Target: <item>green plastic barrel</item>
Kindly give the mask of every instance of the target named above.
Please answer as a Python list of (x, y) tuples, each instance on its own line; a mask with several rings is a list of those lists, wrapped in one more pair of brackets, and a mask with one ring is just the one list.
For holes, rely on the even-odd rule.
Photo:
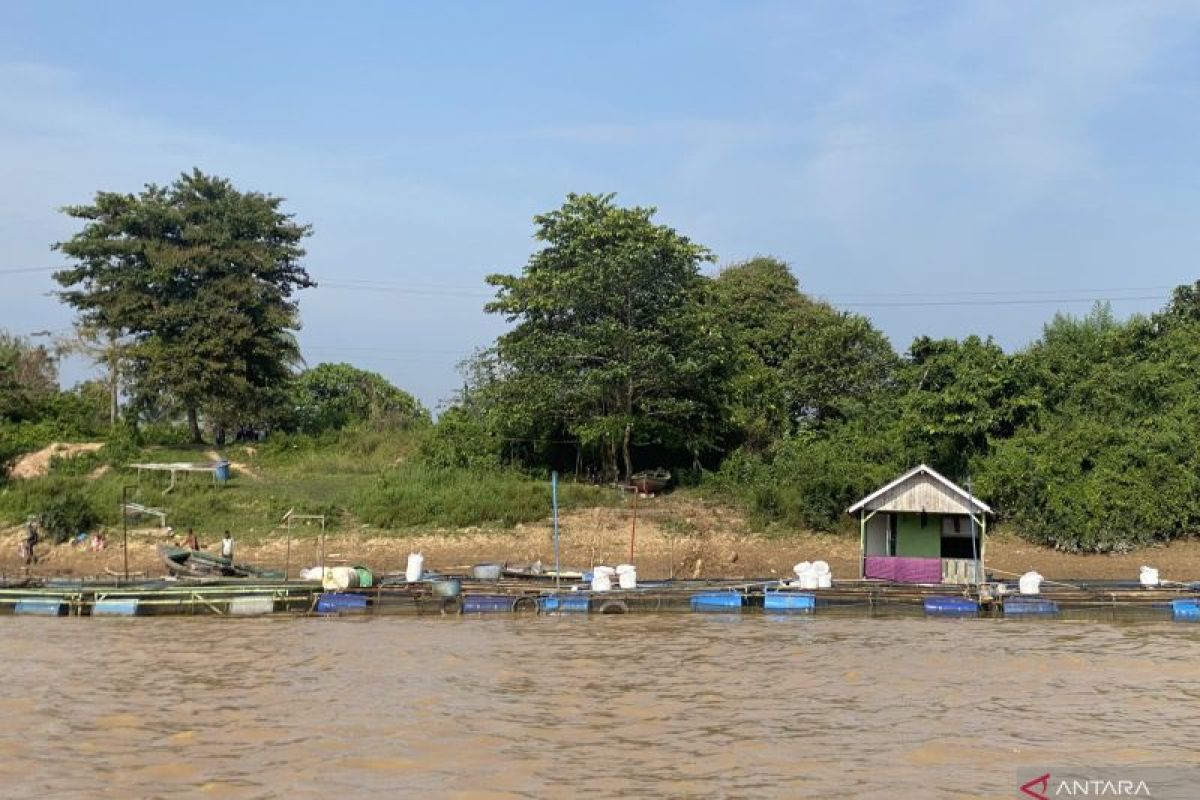
[(355, 566), (354, 568), (358, 577), (358, 586), (361, 588), (371, 588), (374, 584), (373, 573), (368, 568), (361, 566)]

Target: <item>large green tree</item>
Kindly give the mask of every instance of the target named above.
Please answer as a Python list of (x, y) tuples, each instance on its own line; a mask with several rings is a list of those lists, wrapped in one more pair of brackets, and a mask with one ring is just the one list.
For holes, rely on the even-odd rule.
[(305, 253), (300, 243), (311, 231), (282, 210), (282, 198), (236, 189), (230, 181), (193, 170), (166, 187), (150, 185), (137, 195), (99, 191), (92, 204), (68, 207), (64, 213), (85, 223), (79, 233), (54, 247), (72, 259), (73, 265), (55, 274), (63, 300), (79, 310), (82, 324), (129, 343), (124, 353), (130, 364), (130, 386), (135, 402), (162, 404), (164, 395), (185, 410), (193, 439), (201, 441), (200, 417), (203, 413), (218, 432), (239, 422), (259, 420), (280, 408), (299, 352), (293, 333), (300, 327), (294, 292), (315, 285), (300, 262)]
[(569, 437), (599, 452), (606, 472), (615, 476), (619, 463), (626, 477), (635, 470), (633, 455), (636, 446), (654, 445), (688, 451), (696, 462), (715, 442), (721, 420), (716, 405), (727, 354), (726, 341), (712, 313), (699, 264), (712, 259), (708, 250), (670, 228), (653, 222), (654, 208), (616, 206), (611, 195), (569, 195), (562, 207), (536, 218), (536, 238), (545, 245), (531, 257), (521, 275), (492, 275), (487, 279), (498, 291), (486, 310), (503, 315), (515, 326), (498, 340), (496, 350), (504, 377), (503, 395), (529, 424), (524, 429)]
[(862, 316), (838, 310), (804, 295), (786, 262), (770, 257), (760, 257), (725, 267), (713, 282), (719, 319), (734, 341), (737, 368), (729, 386), (730, 419), (744, 445), (759, 452), (799, 429), (845, 419), (857, 414), (893, 384), (899, 360), (887, 339)]

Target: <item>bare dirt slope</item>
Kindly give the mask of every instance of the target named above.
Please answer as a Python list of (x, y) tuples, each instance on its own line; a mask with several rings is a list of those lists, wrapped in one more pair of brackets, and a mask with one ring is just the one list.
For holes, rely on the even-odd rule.
[(21, 456), (14, 464), (10, 472), (12, 477), (20, 479), (28, 479), (42, 477), (48, 474), (52, 457), (71, 457), (84, 453), (95, 452), (103, 447), (103, 443), (53, 443), (38, 451)]

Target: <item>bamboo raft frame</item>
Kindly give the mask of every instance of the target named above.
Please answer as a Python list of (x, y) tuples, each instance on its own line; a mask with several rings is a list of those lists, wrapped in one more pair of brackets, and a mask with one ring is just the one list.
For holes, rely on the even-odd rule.
[(743, 611), (777, 613), (775, 609), (763, 609), (766, 591), (813, 596), (815, 608), (805, 613), (870, 616), (925, 613), (926, 598), (963, 598), (977, 602), (979, 617), (1004, 617), (1003, 600), (1006, 596), (1057, 603), (1057, 618), (1104, 618), (1109, 619), (1170, 618), (1172, 600), (1200, 600), (1200, 584), (1144, 588), (1137, 585), (1104, 583), (1054, 584), (1037, 595), (1000, 594), (995, 583), (967, 586), (899, 584), (857, 580), (835, 582), (832, 588), (800, 591), (773, 581), (676, 581), (648, 582), (636, 589), (593, 592), (579, 582), (564, 583), (556, 589), (554, 578), (527, 578), (482, 582), (461, 577), (462, 594), (450, 598), (434, 594), (431, 581), (408, 584), (385, 581), (379, 586), (330, 593), (314, 581), (268, 581), (243, 579), (122, 582), (118, 581), (72, 582), (67, 585), (20, 585), (0, 587), (0, 614), (12, 614), (21, 601), (59, 601), (67, 616), (90, 616), (98, 603), (106, 601), (136, 601), (135, 616), (234, 615), (234, 601), (240, 600), (270, 598), (270, 614), (315, 615), (319, 598), (327, 594), (364, 597), (365, 607), (354, 611), (382, 615), (444, 615), (461, 613), (464, 602), (472, 598), (511, 598), (511, 605), (497, 600), (491, 612), (544, 613), (545, 598), (587, 598), (587, 611), (593, 614), (691, 612), (692, 598), (699, 594), (731, 592), (740, 595), (739, 606), (705, 610), (737, 614)]

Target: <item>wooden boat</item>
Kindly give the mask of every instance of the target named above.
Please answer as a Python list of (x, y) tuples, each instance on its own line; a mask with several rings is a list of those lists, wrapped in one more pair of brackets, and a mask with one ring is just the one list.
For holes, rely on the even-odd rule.
[(503, 577), (530, 579), (543, 579), (578, 580), (582, 579), (583, 573), (578, 570), (563, 569), (561, 573), (556, 574), (553, 566), (547, 567), (539, 561), (531, 564), (522, 564), (504, 563), (502, 570)]
[(236, 565), (214, 554), (177, 547), (170, 545), (161, 544), (157, 546), (158, 555), (172, 573), (179, 576), (203, 578), (208, 577), (282, 577), (282, 573), (261, 570), (247, 565)]
[(661, 491), (669, 485), (672, 476), (670, 472), (661, 468), (653, 470), (640, 472), (632, 475), (626, 485), (628, 489), (637, 491), (643, 494), (653, 494)]

